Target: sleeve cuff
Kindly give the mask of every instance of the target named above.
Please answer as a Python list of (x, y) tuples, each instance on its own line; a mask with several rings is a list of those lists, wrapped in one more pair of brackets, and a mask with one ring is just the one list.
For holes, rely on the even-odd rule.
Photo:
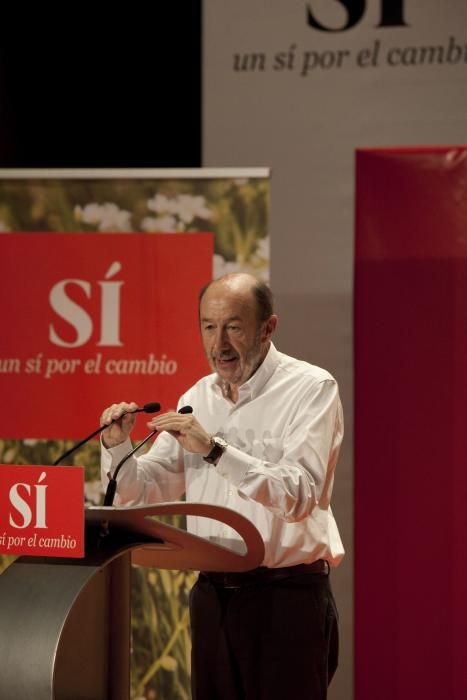
[(102, 452), (101, 456), (102, 460), (102, 469), (107, 477), (110, 478), (109, 475), (113, 470), (113, 469), (119, 462), (132, 448), (132, 441), (128, 438), (123, 442), (111, 448), (107, 448), (101, 438), (101, 444)]
[(229, 445), (217, 463), (216, 470), (219, 474), (231, 483), (238, 487), (243, 480), (250, 467), (254, 465), (255, 458), (253, 458), (249, 455), (230, 445)]

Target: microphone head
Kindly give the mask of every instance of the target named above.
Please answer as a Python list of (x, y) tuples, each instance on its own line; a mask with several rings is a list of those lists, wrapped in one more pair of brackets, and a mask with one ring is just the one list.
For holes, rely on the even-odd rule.
[(147, 413), (152, 413), (160, 411), (161, 405), (157, 402), (153, 402), (145, 404), (141, 410)]
[(193, 412), (193, 408), (191, 406), (187, 405), (182, 407), (177, 411), (181, 414), (186, 414), (191, 413)]

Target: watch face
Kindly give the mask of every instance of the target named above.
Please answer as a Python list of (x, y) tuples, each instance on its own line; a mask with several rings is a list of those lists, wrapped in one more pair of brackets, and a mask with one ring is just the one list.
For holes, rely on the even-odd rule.
[(218, 436), (214, 436), (211, 441), (217, 446), (223, 449), (224, 451), (227, 447), (227, 442), (222, 438)]

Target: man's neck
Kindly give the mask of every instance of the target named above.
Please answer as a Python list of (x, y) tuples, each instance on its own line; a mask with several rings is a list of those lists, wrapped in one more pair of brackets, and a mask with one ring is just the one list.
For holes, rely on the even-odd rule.
[(238, 395), (239, 389), (238, 385), (228, 383), (227, 381), (221, 383), (222, 392), (224, 397), (230, 400), (235, 404), (238, 400)]

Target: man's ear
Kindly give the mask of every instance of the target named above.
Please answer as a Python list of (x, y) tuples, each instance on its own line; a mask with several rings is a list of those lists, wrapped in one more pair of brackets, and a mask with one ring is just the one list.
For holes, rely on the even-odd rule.
[(278, 320), (277, 315), (273, 314), (264, 324), (261, 338), (262, 342), (269, 341), (274, 332), (277, 326)]

